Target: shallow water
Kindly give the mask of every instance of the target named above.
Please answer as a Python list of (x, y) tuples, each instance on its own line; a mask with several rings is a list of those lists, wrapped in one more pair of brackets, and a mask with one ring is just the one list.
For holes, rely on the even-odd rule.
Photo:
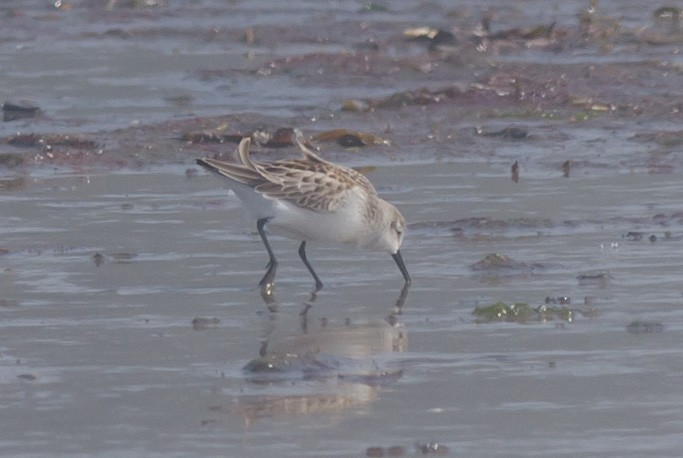
[[(225, 191), (217, 178), (203, 174), (187, 179), (184, 167), (151, 168), (145, 172), (85, 175), (60, 173), (35, 175), (28, 186), (0, 194), (0, 204), (10, 217), (2, 220), (3, 245), (10, 252), (2, 256), (2, 449), (4, 454), (212, 455), (353, 456), (372, 446), (402, 446), (411, 454), (414, 442), (438, 441), (454, 453), (472, 456), (586, 455), (597, 456), (674, 455), (681, 446), (681, 335), (682, 331), (679, 240), (626, 242), (620, 235), (632, 230), (661, 235), (665, 229), (680, 236), (681, 223), (644, 223), (657, 213), (672, 214), (680, 201), (680, 175), (623, 174), (571, 179), (537, 177), (515, 184), (490, 164), (442, 164), (382, 165), (370, 176), (387, 199), (396, 202), (414, 226), (402, 251), (415, 281), (398, 321), (408, 348), (370, 342), (398, 328), (376, 326), (392, 313), (402, 279), (390, 257), (334, 247), (312, 247), (308, 255), (327, 284), (302, 319), (312, 282), (296, 255), (296, 242), (273, 238), (281, 261), (274, 307), (267, 308), (255, 286), (267, 260), (256, 232), (244, 221), (236, 198)], [(265, 338), (271, 351), (298, 345), (322, 348), (341, 358), (341, 374), (359, 371), (346, 357), (365, 365), (371, 360), (397, 375), (384, 379), (326, 376), (255, 383), (240, 368), (257, 356)], [(588, 296), (594, 315), (546, 322), (475, 324), (472, 308), (499, 301), (541, 304), (547, 296), (570, 296), (577, 309)], [(490, 252), (502, 252), (517, 260), (544, 264), (541, 270), (482, 274), (467, 268)], [(512, 222), (506, 229), (464, 229), (465, 239), (453, 237), (451, 220), (463, 215), (489, 217)], [(663, 323), (661, 333), (632, 334), (625, 327), (635, 319)], [(607, 283), (581, 284), (576, 275), (595, 270), (610, 272)], [(202, 331), (191, 327), (194, 317), (219, 317), (219, 325)], [(515, 227), (519, 217), (550, 219), (539, 227)], [(466, 198), (454, 204), (435, 202), (433, 193), (462, 195)], [(435, 177), (430, 187), (420, 186), (419, 176)], [(575, 230), (565, 228), (564, 221), (580, 222)], [(93, 255), (104, 256), (98, 266)]]
[[(452, 456), (679, 456), (683, 445), (682, 335), (683, 156), (680, 145), (680, 40), (651, 45), (632, 38), (652, 26), (650, 9), (639, 2), (598, 2), (605, 23), (617, 16), (624, 34), (550, 50), (514, 43), (496, 53), (474, 55), (463, 38), (489, 10), (495, 30), (557, 22), (557, 28), (572, 31), (588, 2), (524, 2), (509, 8), (494, 2), (393, 2), (370, 13), (358, 2), (286, 2), (275, 7), (249, 1), (151, 2), (159, 6), (135, 8), (123, 0), (109, 13), (100, 2), (73, 2), (64, 10), (40, 1), (5, 1), (0, 8), (0, 98), (33, 100), (44, 114), (36, 119), (0, 123), (0, 136), (22, 132), (83, 134), (95, 140), (101, 153), (84, 162), (71, 150), (1, 146), (0, 159), (6, 152), (28, 159), (17, 167), (0, 160), (0, 452), (4, 456), (360, 456), (383, 452), (415, 456), (428, 444)], [(348, 150), (322, 143), (323, 155), (348, 165), (363, 166), (383, 197), (400, 207), (410, 226), (401, 252), (414, 281), (403, 307), (396, 307), (403, 280), (390, 255), (309, 244), (308, 257), (327, 286), (312, 298), (313, 281), (295, 252), (299, 242), (272, 237), (280, 263), (274, 302), (265, 303), (256, 286), (268, 260), (254, 225), (245, 221), (238, 201), (216, 177), (195, 169), (192, 158), (231, 149), (234, 145), (181, 145), (175, 138), (216, 114), (215, 124), (237, 130), (300, 125), (308, 135), (335, 128), (359, 128), (391, 139), (392, 146)], [(406, 106), (361, 113), (339, 111), (342, 99), (379, 98), (406, 90), (480, 84), (491, 76), (519, 75), (529, 91), (553, 99), (553, 88), (619, 107), (581, 117), (566, 100), (529, 109), (524, 100), (493, 101), (484, 94), (426, 106)], [(481, 323), (472, 311), (498, 302), (543, 305), (547, 299), (570, 298), (571, 316)], [(462, 53), (443, 56), (402, 38), (403, 29), (423, 25), (456, 30)], [(474, 135), (475, 127), (491, 131), (512, 125), (529, 130), (521, 141)], [(381, 44), (362, 69), (350, 57), (369, 38)], [(513, 259), (510, 267), (474, 269), (491, 252)], [(520, 182), (509, 179), (513, 162), (519, 164)], [(243, 37), (252, 26), (257, 41), (248, 44)], [(572, 171), (564, 178), (561, 166), (567, 160)], [(540, 62), (549, 73), (535, 76)]]

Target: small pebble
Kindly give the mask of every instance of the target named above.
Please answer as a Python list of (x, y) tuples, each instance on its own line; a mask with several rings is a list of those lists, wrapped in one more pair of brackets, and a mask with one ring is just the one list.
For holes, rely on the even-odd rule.
[(629, 333), (638, 335), (641, 334), (652, 334), (664, 332), (663, 331), (664, 328), (662, 323), (653, 321), (633, 321), (627, 326), (627, 330)]
[(17, 377), (22, 380), (30, 381), (34, 381), (38, 379), (37, 378), (34, 374), (19, 374)]
[(192, 320), (192, 326), (194, 330), (204, 330), (212, 328), (216, 328), (220, 324), (220, 320), (216, 317), (210, 318), (201, 317), (197, 317)]
[(368, 447), (366, 450), (366, 456), (369, 457), (385, 457), (384, 448), (380, 447), (372, 446), (374, 447)]

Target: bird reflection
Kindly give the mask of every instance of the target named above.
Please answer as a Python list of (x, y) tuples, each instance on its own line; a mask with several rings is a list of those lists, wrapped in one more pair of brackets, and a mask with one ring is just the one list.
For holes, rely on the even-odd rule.
[(297, 316), (269, 313), (266, 317), (263, 340), (259, 344), (258, 357), (246, 364), (243, 371), (248, 382), (266, 388), (265, 395), (262, 388), (251, 396), (248, 389), (239, 397), (237, 410), (247, 425), (258, 419), (282, 415), (307, 414), (322, 412), (337, 412), (372, 402), (382, 387), (399, 379), (403, 373), (400, 363), (393, 354), (407, 351), (407, 336), (404, 324), (399, 321), (398, 314), (391, 313), (391, 319), (378, 319), (370, 321), (354, 322), (351, 318), (319, 316), (313, 304), (307, 302)]
[[(266, 306), (269, 310), (273, 312), (277, 311), (277, 304), (278, 302), (275, 293), (275, 283), (269, 283), (260, 287), (260, 295)], [(392, 315), (402, 315), (402, 309), (406, 301), (411, 283), (407, 282), (403, 284), (403, 285), (395, 302)], [(319, 290), (317, 288), (311, 292), (308, 300), (305, 304), (305, 309), (301, 312), (304, 316), (317, 299)]]
[(399, 315), (401, 314), (402, 310), (402, 308), (406, 300), (410, 286), (410, 283), (405, 283), (400, 291), (400, 292), (395, 304), (395, 313)]

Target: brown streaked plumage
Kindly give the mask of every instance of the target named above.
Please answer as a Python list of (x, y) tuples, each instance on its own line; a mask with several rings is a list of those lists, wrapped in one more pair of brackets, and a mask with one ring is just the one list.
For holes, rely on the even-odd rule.
[(406, 285), (410, 285), (411, 279), (404, 264), (399, 250), (405, 228), (405, 220), (396, 208), (379, 197), (372, 183), (362, 174), (352, 169), (322, 159), (304, 144), (301, 133), (295, 129), (297, 143), (303, 154), (303, 158), (265, 162), (253, 161), (249, 154), (250, 138), (243, 138), (238, 147), (238, 164), (208, 158), (198, 159), (197, 163), (227, 178), (229, 186), (244, 203), (257, 221), (257, 228), (270, 257), (269, 267), (260, 284), (264, 288), (272, 289), (277, 263), (264, 230), (265, 225), (302, 241), (299, 250), (299, 255), (316, 281), (316, 291), (324, 286), (306, 258), (305, 249), (307, 240), (346, 242), (390, 252), (404, 277)]

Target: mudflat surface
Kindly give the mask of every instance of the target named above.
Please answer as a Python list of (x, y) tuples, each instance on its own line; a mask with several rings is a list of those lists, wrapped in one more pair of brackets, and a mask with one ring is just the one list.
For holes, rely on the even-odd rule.
[[(432, 2), (195, 2), (119, 1), (5, 1), (0, 7), (0, 93), (6, 114), (20, 117), (0, 123), (0, 449), (2, 456), (413, 456), (678, 456), (683, 445), (682, 335), (683, 171), (683, 40), (674, 11), (633, 1), (607, 2)], [(238, 201), (217, 178), (197, 169), (193, 160), (204, 155), (230, 157), (240, 135), (254, 135), (256, 158), (295, 156), (294, 147), (276, 147), (271, 135), (287, 127), (300, 127), (327, 158), (365, 171), (383, 197), (400, 207), (409, 224), (402, 253), (414, 280), (403, 307), (395, 306), (403, 281), (390, 256), (334, 246), (309, 245), (309, 258), (327, 286), (312, 298), (312, 280), (296, 255), (297, 241), (272, 237), (280, 264), (274, 302), (264, 303), (256, 286), (268, 260), (254, 226), (245, 220)]]

